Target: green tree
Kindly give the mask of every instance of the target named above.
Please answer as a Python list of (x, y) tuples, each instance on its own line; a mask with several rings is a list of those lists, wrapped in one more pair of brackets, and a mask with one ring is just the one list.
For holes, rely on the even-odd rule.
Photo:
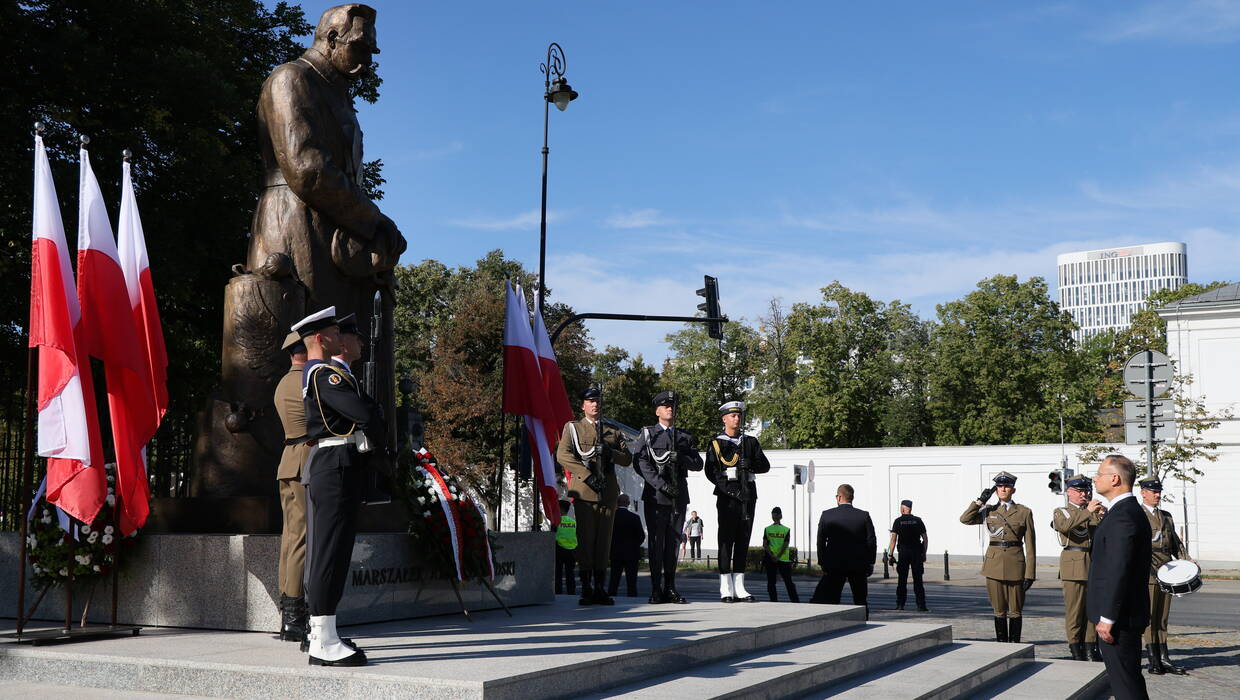
[(718, 406), (725, 401), (745, 399), (748, 385), (754, 373), (754, 357), (757, 347), (757, 332), (740, 321), (723, 324), (723, 341), (709, 338), (705, 324), (687, 324), (684, 329), (666, 336), (671, 353), (664, 366), (662, 374), (662, 388), (678, 391), (682, 396), (676, 425), (691, 431), (700, 444), (708, 437), (716, 435), (721, 428)]
[(1021, 444), (1059, 441), (1059, 416), (1062, 411), (1068, 441), (1087, 441), (1100, 435), (1092, 410), (1094, 391), (1083, 355), (1076, 352), (1070, 338), (1075, 322), (1049, 298), (1045, 281), (1038, 276), (1020, 283), (1015, 276), (1000, 275), (983, 280), (965, 298), (937, 306), (939, 323), (933, 334), (929, 407), (937, 444)]
[(833, 282), (822, 290), (822, 301), (817, 304), (796, 304), (788, 318), (789, 345), (800, 363), (798, 380), (791, 393), (791, 422), (788, 433), (790, 446), (801, 448), (840, 447), (870, 447), (882, 445), (886, 440), (885, 415), (900, 408), (894, 401), (902, 361), (908, 360), (896, 352), (914, 344), (913, 340), (902, 340), (901, 336), (919, 328), (919, 321), (908, 306), (896, 301), (887, 304)]
[(645, 363), (640, 354), (630, 358), (627, 351), (615, 346), (607, 346), (600, 352), (595, 353), (593, 363), (593, 381), (601, 388), (606, 416), (636, 429), (654, 422), (654, 410), (650, 402), (659, 391), (660, 376), (655, 368)]
[(935, 325), (916, 317), (908, 307), (902, 306), (888, 316), (892, 370), (892, 384), (882, 406), (882, 446), (918, 446), (934, 444), (933, 426), (929, 408), (929, 393), (931, 364), (930, 339)]
[(769, 300), (767, 315), (759, 318), (758, 327), (758, 343), (754, 358), (756, 375), (754, 388), (749, 395), (749, 410), (752, 415), (761, 419), (764, 426), (762, 435), (764, 444), (769, 448), (786, 448), (789, 444), (788, 435), (792, 422), (792, 393), (798, 379), (796, 356), (789, 341), (788, 317), (779, 298)]
[(89, 135), (92, 163), (115, 219), (118, 204), (121, 149), (132, 148), (134, 178), (170, 358), (194, 358), (169, 365), (170, 409), (150, 454), (153, 475), (185, 469), (193, 417), (218, 378), (223, 292), (232, 264), (243, 259), (260, 176), (255, 108), (262, 83), (276, 65), (293, 59), (304, 50), (298, 38), (312, 31), (299, 7), (282, 2), (269, 4), (253, 0), (218, 0), (211, 2), (83, 2), (79, 0), (31, 0), (0, 4), (0, 26), (22, 40), (6, 42), (0, 50), (0, 70), (5, 76), (5, 109), (0, 111), (0, 163), (0, 250), (0, 362), (21, 367), (29, 295), (32, 139), (26, 137), (37, 119), (47, 124), (45, 137), (71, 244), (75, 237), (78, 135)]

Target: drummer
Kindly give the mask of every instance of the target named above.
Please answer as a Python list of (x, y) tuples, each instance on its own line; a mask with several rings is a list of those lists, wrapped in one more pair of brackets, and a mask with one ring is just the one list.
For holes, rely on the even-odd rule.
[(1170, 607), (1172, 596), (1161, 590), (1156, 574), (1160, 567), (1172, 560), (1186, 557), (1186, 553), (1174, 526), (1171, 513), (1160, 508), (1163, 485), (1157, 477), (1149, 477), (1138, 482), (1141, 489), (1141, 498), (1151, 527), (1152, 539), (1152, 556), (1149, 583), (1150, 604), (1150, 623), (1143, 636), (1149, 660), (1148, 672), (1153, 675), (1162, 675), (1168, 672), (1178, 675), (1187, 674), (1186, 670), (1173, 664), (1169, 656), (1167, 634)]

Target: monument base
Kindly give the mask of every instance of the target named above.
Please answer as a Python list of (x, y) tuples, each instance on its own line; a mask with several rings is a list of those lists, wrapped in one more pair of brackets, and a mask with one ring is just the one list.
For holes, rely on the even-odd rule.
[[(279, 535), (142, 534), (133, 549), (123, 551), (118, 586), (118, 623), (148, 626), (168, 626), (226, 630), (278, 632), (280, 626), (278, 578)], [(357, 535), (345, 590), (338, 611), (340, 625), (387, 621), (458, 612), (462, 609), (449, 581), (431, 578), (411, 535), (400, 533), (366, 533)], [(554, 534), (546, 532), (502, 532), (494, 538), (496, 575), (492, 585), (507, 605), (518, 606), (553, 601)], [(110, 621), (111, 578), (101, 578), (75, 586), (73, 617), (76, 625), (88, 607), (86, 618), (94, 623)], [(17, 533), (0, 533), (0, 571), (15, 573), (0, 578), (0, 617), (16, 617), (16, 569), (21, 545)], [(465, 607), (472, 611), (501, 607), (489, 591), (475, 580), (457, 584)], [(64, 620), (64, 587), (56, 586), (46, 594), (33, 618), (47, 620)], [(40, 590), (28, 580), (26, 590), (27, 609), (39, 595)]]
[[(242, 496), (223, 498), (194, 497), (152, 498), (150, 516), (142, 531), (145, 534), (279, 534), (282, 529), (282, 511), (277, 497)], [(403, 503), (395, 500), (389, 504), (363, 506), (358, 511), (358, 532), (402, 533), (407, 531), (409, 519)]]

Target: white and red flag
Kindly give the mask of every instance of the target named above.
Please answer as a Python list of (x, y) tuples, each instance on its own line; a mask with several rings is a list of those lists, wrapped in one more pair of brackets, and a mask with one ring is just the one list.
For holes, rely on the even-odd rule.
[(549, 426), (553, 441), (558, 439), (565, 424), (573, 421), (574, 416), (552, 344), (543, 319), (542, 308), (534, 316), (534, 336), (544, 388), (547, 395), (553, 420)]
[(544, 513), (553, 526), (558, 526), (560, 519), (558, 496), (555, 486), (555, 464), (550, 446), (555, 438), (548, 439), (548, 424), (554, 420), (544, 385), (527, 307), (521, 294), (506, 283), (506, 313), (504, 335), (504, 380), (503, 412), (523, 416), (531, 447), (536, 482), (541, 498)]
[(122, 199), (118, 227), (118, 253), (126, 285), (138, 340), (147, 364), (156, 415), (156, 427), (166, 412), (168, 404), (167, 381), (167, 357), (162, 328), (155, 296), (143, 229), (137, 206), (132, 180), (130, 162), (123, 163)]
[(81, 317), (64, 229), (49, 163), (41, 137), (35, 136), (35, 149), (32, 259), (29, 346), (38, 349), (37, 405), (38, 411), (37, 451), (40, 456), (49, 458), (46, 485), (46, 499), (79, 520), (89, 523), (93, 521), (106, 499), (106, 483), (88, 355), (79, 341)]
[(82, 338), (90, 355), (100, 359), (104, 364), (113, 439), (116, 455), (116, 491), (120, 505), (117, 515), (121, 534), (129, 534), (144, 524), (149, 511), (149, 497), (143, 448), (155, 433), (159, 418), (155, 404), (150, 371), (135, 326), (128, 288), (120, 263), (119, 255), (98, 182), (90, 166), (88, 151), (81, 149), (78, 259), (78, 295), (82, 310)]

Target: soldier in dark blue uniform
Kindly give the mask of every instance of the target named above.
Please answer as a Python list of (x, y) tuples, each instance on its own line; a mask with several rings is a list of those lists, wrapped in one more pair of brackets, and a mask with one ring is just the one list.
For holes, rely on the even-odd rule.
[(336, 608), (343, 594), (356, 531), (356, 520), (365, 482), (363, 473), (372, 448), (382, 450), (385, 443), (384, 425), (378, 405), (364, 394), (351, 373), (330, 361), (333, 354), (339, 352), (341, 344), (334, 306), (309, 316), (292, 327), (305, 341), (309, 357), (304, 369), (307, 439), (314, 441), (302, 478), (307, 488), (308, 503), (307, 552), (305, 590), (310, 613), (309, 664), (325, 666), (357, 666), (366, 664), (366, 655), (338, 635), (336, 628)]
[(653, 403), (659, 423), (645, 427), (629, 447), (645, 484), (642, 498), (647, 529), (652, 588), (650, 603), (688, 603), (675, 589), (679, 541), (689, 500), (687, 472), (703, 470), (703, 463), (690, 433), (674, 426), (676, 405), (680, 397), (674, 392), (665, 390), (653, 398)]
[(898, 577), (896, 610), (903, 610), (907, 599), (907, 583), (910, 570), (912, 574), (915, 599), (919, 611), (928, 612), (923, 581), (924, 567), (928, 545), (928, 537), (924, 523), (921, 518), (912, 515), (912, 500), (902, 500), (900, 509), (901, 515), (893, 523), (890, 530), (890, 542), (888, 550), (898, 554), (896, 566)]

